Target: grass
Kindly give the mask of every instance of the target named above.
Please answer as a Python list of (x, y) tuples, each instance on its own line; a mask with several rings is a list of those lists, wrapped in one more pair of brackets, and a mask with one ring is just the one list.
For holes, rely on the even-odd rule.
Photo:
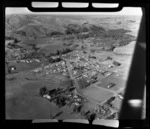
[(110, 76), (103, 78), (99, 84), (97, 86), (105, 88), (108, 88), (106, 87), (110, 84), (108, 83), (112, 83), (117, 84), (115, 86), (110, 89), (112, 90), (116, 90), (114, 91), (121, 89), (119, 88), (125, 87), (125, 85), (126, 81), (120, 78), (114, 77), (114, 75), (110, 75)]
[(6, 101), (6, 111), (12, 119), (46, 119), (50, 118), (50, 115), (55, 115), (53, 114), (59, 111), (59, 110), (56, 106), (50, 103), (45, 99), (38, 97), (31, 97), (23, 94), (19, 96), (17, 96)]
[(22, 82), (21, 84), (22, 80), (18, 79), (19, 80), (13, 80), (13, 84), (12, 81), (7, 81), (6, 86), (6, 111), (8, 115), (10, 118), (15, 119), (47, 119), (51, 117), (49, 116), (53, 116), (60, 112), (59, 108), (57, 108), (54, 104), (50, 103), (45, 99), (44, 98), (40, 98), (39, 93), (39, 89), (45, 86), (49, 89), (53, 89), (59, 87), (66, 87), (70, 85), (70, 81), (65, 77), (59, 75), (55, 75), (54, 78), (50, 78), (49, 80), (36, 81), (26, 80), (23, 85)]
[(11, 66), (12, 65), (16, 67), (16, 68), (15, 72), (22, 72), (22, 71), (34, 69), (40, 66), (41, 64), (41, 62), (37, 62), (33, 61), (32, 63), (26, 63), (22, 62), (18, 63), (10, 63), (9, 65)]
[(51, 53), (56, 53), (58, 49), (59, 50), (62, 50), (67, 48), (69, 48), (63, 45), (59, 44), (60, 45), (48, 45), (40, 49), (40, 52), (45, 54), (48, 55)]
[(84, 95), (95, 100), (95, 101), (99, 102), (103, 101), (107, 99), (113, 95), (114, 94), (108, 91), (106, 91), (97, 87), (89, 87), (87, 88), (83, 91), (83, 93)]

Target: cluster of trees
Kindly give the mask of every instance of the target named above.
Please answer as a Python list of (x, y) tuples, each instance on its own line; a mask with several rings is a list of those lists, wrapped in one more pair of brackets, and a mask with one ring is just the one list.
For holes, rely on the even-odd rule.
[(66, 26), (66, 30), (65, 33), (68, 34), (76, 34), (81, 32), (81, 26), (76, 24), (68, 24), (70, 25)]
[(88, 87), (89, 85), (94, 83), (97, 82), (97, 76), (95, 75), (91, 77), (89, 81), (88, 80), (87, 78), (83, 78), (78, 81), (81, 89)]
[(93, 36), (89, 33), (85, 34), (79, 33), (80, 34), (76, 34), (77, 39), (86, 39), (90, 37), (91, 37)]
[(62, 44), (65, 46), (71, 46), (73, 43), (73, 41), (68, 42), (70, 41), (68, 41)]
[(85, 118), (85, 119), (89, 120), (90, 123), (92, 123), (92, 122), (97, 116), (98, 115), (94, 112), (90, 110), (86, 111), (87, 112), (83, 111), (81, 113)]
[(34, 52), (36, 51), (24, 54), (23, 59), (32, 59), (36, 58), (37, 59), (46, 57), (45, 56), (45, 54), (44, 53)]
[(61, 95), (57, 97), (55, 101), (55, 102), (58, 107), (62, 107), (66, 105), (66, 100), (67, 98), (63, 96), (61, 96)]
[(83, 25), (73, 24), (68, 24), (70, 25), (66, 26), (66, 29), (65, 33), (68, 34), (78, 34), (79, 33), (92, 31), (93, 32), (101, 32), (105, 31), (105, 29), (99, 26), (93, 25), (88, 26), (88, 27)]
[(49, 58), (53, 56), (58, 56), (62, 54), (66, 54), (72, 51), (72, 49), (68, 48), (62, 50), (58, 50), (54, 53), (51, 53), (45, 57)]
[(42, 53), (35, 51), (28, 53), (24, 54), (22, 58), (23, 59), (30, 59), (37, 58), (37, 59), (41, 58), (45, 58), (48, 62), (53, 63), (61, 61), (63, 59), (60, 57), (58, 57), (54, 59), (54, 58), (51, 57), (54, 56), (58, 56), (59, 55), (68, 53), (72, 51), (71, 49), (67, 48), (62, 50), (58, 50), (54, 53), (51, 53), (48, 55), (47, 56), (43, 53)]
[(6, 46), (11, 49), (17, 48), (21, 48), (22, 47), (14, 43), (10, 43)]
[(13, 40), (15, 38), (11, 37), (5, 36), (5, 40)]
[(70, 34), (71, 35), (64, 35), (62, 39), (65, 40), (69, 41), (67, 40), (73, 40), (74, 38), (74, 36)]
[(72, 51), (70, 48), (68, 48), (61, 50), (57, 50), (56, 55), (65, 54), (66, 54)]
[(91, 31), (96, 32), (105, 32), (105, 29), (99, 26), (94, 25), (93, 24), (90, 28)]
[(91, 31), (89, 30), (93, 31), (97, 30), (101, 30), (98, 26), (94, 26), (94, 24), (91, 28), (90, 26), (90, 30), (87, 26), (82, 26), (75, 24), (69, 24), (66, 28), (66, 29), (65, 33), (68, 34), (76, 34), (84, 32), (82, 33), (87, 32)]
[(5, 40), (14, 40), (14, 43), (18, 43), (19, 41), (17, 38), (5, 36)]
[(26, 32), (24, 31), (16, 31), (16, 34), (19, 34), (23, 36), (27, 36)]
[(56, 31), (53, 31), (53, 32), (46, 34), (49, 36), (60, 35), (64, 35), (64, 33)]
[(86, 82), (88, 81), (84, 78), (83, 78), (78, 81), (79, 83), (80, 88), (82, 89), (88, 87), (90, 84), (90, 82)]
[(83, 106), (83, 104), (81, 104), (77, 106), (75, 105), (73, 109), (73, 113), (80, 113)]
[(107, 119), (111, 119), (112, 120), (113, 119), (117, 119), (118, 115), (118, 113), (116, 112), (114, 113), (108, 117), (107, 118)]
[(63, 113), (63, 111), (59, 111), (61, 112), (59, 112), (54, 116), (50, 118), (53, 119), (54, 119), (59, 116)]
[(54, 59), (51, 57), (48, 58), (49, 63), (54, 63), (58, 62), (62, 60), (63, 59), (59, 57), (55, 59)]
[[(90, 27), (85, 26), (81, 26), (76, 24), (68, 24), (70, 25), (66, 26), (66, 29), (65, 34), (72, 34), (70, 35), (75, 34), (76, 36), (76, 38), (80, 39), (84, 39), (95, 36), (99, 36), (104, 33), (105, 33), (105, 29), (99, 26), (94, 25), (88, 26)], [(106, 37), (108, 37), (108, 35), (103, 35)], [(74, 38), (73, 36), (72, 38)]]
[(72, 51), (71, 49), (67, 48), (62, 50), (57, 50), (56, 53), (51, 53), (46, 57), (48, 61), (48, 62), (53, 63), (57, 62), (62, 61), (62, 58), (60, 57), (55, 58), (55, 59), (51, 57), (54, 56), (59, 56), (59, 55), (68, 53)]
[(115, 99), (117, 97), (113, 96), (109, 98), (105, 103), (111, 107), (112, 107), (112, 103)]
[(32, 45), (32, 49), (36, 51), (40, 49), (41, 48), (37, 48), (36, 45), (37, 44), (32, 44), (31, 47)]
[[(62, 106), (66, 105), (66, 100), (67, 98), (65, 96), (59, 95), (59, 91), (60, 93), (64, 91), (62, 90), (64, 89), (60, 88), (49, 90), (45, 87), (42, 87), (39, 92), (40, 96), (42, 96), (46, 94), (50, 95), (52, 98), (50, 101), (52, 101), (53, 100), (58, 107), (62, 107)], [(57, 96), (58, 95), (60, 96)]]
[(42, 95), (48, 94), (48, 90), (45, 86), (41, 88), (40, 89), (39, 93), (42, 98), (44, 96)]

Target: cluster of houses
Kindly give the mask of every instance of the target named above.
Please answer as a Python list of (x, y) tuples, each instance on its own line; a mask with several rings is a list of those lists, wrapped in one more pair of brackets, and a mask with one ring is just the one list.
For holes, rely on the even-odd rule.
[(71, 106), (71, 105), (78, 106), (82, 104), (85, 100), (85, 99), (74, 92), (75, 89), (74, 85), (73, 87), (65, 88), (58, 88), (49, 90), (45, 87), (41, 88), (40, 91), (40, 96), (49, 100), (49, 102), (54, 102), (58, 107), (62, 107), (66, 105)]
[(99, 105), (99, 111), (98, 109), (99, 114), (98, 112), (99, 117), (97, 118), (107, 118), (111, 113), (112, 112), (109, 106), (105, 104), (101, 105)]
[[(100, 74), (106, 77), (111, 75), (115, 73), (106, 69), (111, 68), (114, 66), (110, 65), (106, 67), (106, 65), (103, 69), (101, 65), (95, 58), (89, 59), (86, 55), (84, 59), (84, 54), (78, 51), (75, 51), (74, 54), (75, 57), (76, 55), (76, 58), (72, 59), (70, 62), (72, 70), (72, 73), (77, 79), (78, 80), (82, 82), (83, 82), (82, 80), (86, 81), (87, 85), (97, 82), (97, 78), (98, 74)], [(107, 87), (110, 88), (114, 86), (114, 84), (111, 84)]]
[(44, 87), (40, 89), (40, 96), (46, 99), (50, 102), (52, 102), (56, 104), (56, 106), (61, 107), (66, 106), (64, 105), (73, 106), (73, 112), (77, 112), (79, 113), (80, 111), (81, 115), (82, 115), (86, 117), (92, 115), (90, 114), (95, 114), (97, 118), (105, 118), (111, 114), (111, 110), (108, 105), (105, 105), (105, 104), (101, 106), (100, 104), (98, 107), (99, 108), (91, 109), (90, 109), (85, 112), (84, 113), (84, 109), (82, 110), (84, 102), (87, 102), (87, 100), (81, 96), (77, 94), (74, 92), (75, 88), (76, 87), (65, 88), (67, 89), (62, 88), (58, 88), (49, 90), (45, 87)]
[(62, 73), (62, 75), (67, 75), (68, 72), (64, 61), (62, 61), (55, 63), (51, 64), (38, 68), (34, 69), (35, 74), (36, 73), (45, 72), (45, 74), (58, 73)]
[(18, 63), (22, 62), (23, 63), (29, 63), (36, 62), (40, 62), (40, 60), (38, 59), (26, 59), (22, 60), (17, 60)]

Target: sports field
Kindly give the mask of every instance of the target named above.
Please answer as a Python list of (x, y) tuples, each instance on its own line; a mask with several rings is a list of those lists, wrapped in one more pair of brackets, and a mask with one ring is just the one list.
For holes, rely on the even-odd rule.
[(105, 90), (105, 89), (98, 87), (91, 86), (91, 87), (86, 88), (83, 92), (83, 94), (89, 98), (90, 98), (98, 102), (101, 102), (107, 99), (113, 95), (113, 93)]

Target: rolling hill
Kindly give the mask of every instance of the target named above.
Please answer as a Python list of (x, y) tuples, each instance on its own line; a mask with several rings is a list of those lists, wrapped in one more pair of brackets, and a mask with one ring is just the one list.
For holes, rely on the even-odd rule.
[[(54, 43), (55, 41), (50, 39), (53, 37), (57, 37), (58, 38), (62, 36), (63, 37), (74, 38), (75, 36), (79, 39), (87, 39), (85, 38), (96, 36), (96, 38), (102, 39), (101, 40), (101, 42), (96, 45), (102, 47), (102, 43), (105, 46), (110, 46), (113, 44), (114, 47), (122, 46), (126, 45), (132, 41), (134, 41), (136, 37), (135, 32), (137, 32), (139, 25), (140, 18), (134, 17), (129, 17), (119, 16), (121, 17), (114, 16), (110, 18), (109, 16), (101, 16), (97, 17), (81, 16), (59, 15), (61, 16), (51, 15), (30, 15), (26, 14), (22, 15), (17, 14), (15, 15), (6, 15), (5, 26), (5, 38), (9, 40), (10, 39), (14, 39), (18, 42), (20, 43), (29, 45), (30, 44), (35, 44)], [(62, 41), (61, 39), (58, 40)]]

